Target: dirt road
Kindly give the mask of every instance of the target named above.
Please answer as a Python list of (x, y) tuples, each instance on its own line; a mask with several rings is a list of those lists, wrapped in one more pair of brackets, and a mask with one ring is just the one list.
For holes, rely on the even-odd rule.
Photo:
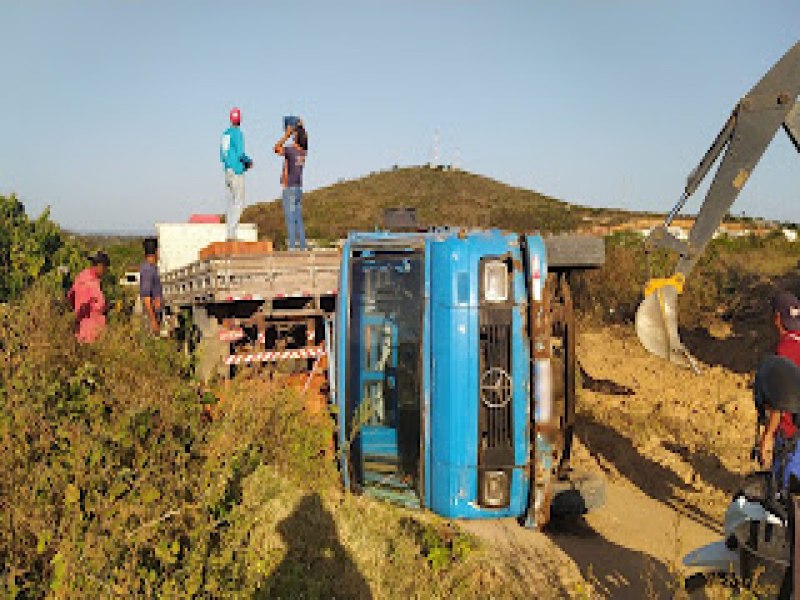
[(706, 367), (699, 377), (647, 355), (630, 330), (619, 328), (588, 328), (580, 338), (578, 351), (585, 378), (576, 427), (579, 441), (575, 450), (574, 467), (603, 471), (607, 480), (607, 506), (578, 521), (555, 523), (544, 534), (525, 530), (514, 521), (467, 523), (465, 528), (487, 541), (492, 549), (517, 567), (520, 584), (514, 595), (534, 597), (671, 598), (683, 578), (679, 561), (686, 552), (718, 538), (724, 509), (742, 474), (753, 468), (749, 460), (755, 416), (749, 388), (750, 375), (719, 365)]
[(632, 486), (621, 482), (612, 482), (608, 485), (606, 506), (583, 519), (554, 523), (545, 534), (524, 529), (514, 520), (469, 522), (464, 528), (487, 541), (511, 563), (516, 563), (520, 575), (540, 597), (545, 594), (555, 597), (658, 598), (668, 598), (681, 580), (680, 559), (688, 550), (715, 540), (716, 532), (681, 515), (665, 504), (655, 501)]

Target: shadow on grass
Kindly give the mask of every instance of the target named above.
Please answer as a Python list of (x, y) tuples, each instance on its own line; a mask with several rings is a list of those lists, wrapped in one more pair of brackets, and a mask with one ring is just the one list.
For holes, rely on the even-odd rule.
[[(628, 479), (638, 488), (653, 499), (668, 505), (681, 514), (714, 531), (722, 532), (716, 517), (686, 503), (677, 492), (681, 491), (690, 492), (695, 489), (686, 483), (673, 471), (641, 455), (631, 441), (611, 427), (598, 421), (586, 414), (578, 414), (576, 420), (576, 433), (592, 455), (601, 457), (615, 466), (622, 475)], [(719, 463), (718, 468), (726, 472), (718, 471), (715, 476), (718, 481), (734, 481), (738, 476), (728, 471)]]
[(645, 553), (620, 546), (608, 540), (594, 530), (585, 520), (573, 518), (553, 519), (546, 532), (548, 537), (566, 553), (577, 565), (584, 579), (591, 584), (594, 589), (593, 597), (621, 599), (672, 598), (675, 590), (677, 579), (662, 562)]
[(288, 547), (284, 560), (263, 583), (254, 598), (258, 599), (277, 598), (329, 598), (372, 599), (372, 593), (366, 581), (339, 540), (335, 522), (317, 494), (310, 494), (303, 498), (288, 517), (279, 524), (277, 529)]

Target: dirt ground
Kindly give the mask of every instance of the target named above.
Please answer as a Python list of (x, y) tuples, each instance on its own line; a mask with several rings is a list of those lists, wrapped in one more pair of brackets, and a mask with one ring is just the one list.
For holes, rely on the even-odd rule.
[(699, 376), (646, 354), (630, 328), (585, 325), (577, 347), (584, 381), (576, 427), (578, 441), (573, 462), (575, 469), (603, 471), (607, 481), (606, 506), (581, 519), (552, 524), (544, 534), (525, 530), (512, 521), (497, 523), (468, 523), (465, 527), (488, 542), (494, 551), (519, 567), (520, 596), (606, 598), (672, 598), (685, 575), (680, 560), (688, 551), (719, 538), (724, 511), (743, 474), (756, 468), (749, 456), (754, 437), (755, 417), (751, 393), (752, 369), (770, 343), (770, 333), (763, 323), (756, 322), (740, 337), (722, 324), (706, 333), (695, 332), (689, 347), (704, 358), (713, 355)]

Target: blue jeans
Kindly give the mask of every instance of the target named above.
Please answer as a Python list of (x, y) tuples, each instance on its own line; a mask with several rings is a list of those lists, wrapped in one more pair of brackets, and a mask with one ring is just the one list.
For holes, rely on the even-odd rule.
[(283, 189), (283, 206), (288, 236), (288, 248), (291, 249), (298, 247), (304, 251), (306, 248), (306, 243), (304, 227), (302, 216), (302, 187), (288, 187)]
[(785, 447), (788, 443), (784, 438), (782, 434), (778, 434), (775, 439), (772, 470), (781, 489), (787, 491), (789, 487), (791, 474), (800, 479), (800, 445), (796, 446), (793, 452), (787, 454)]

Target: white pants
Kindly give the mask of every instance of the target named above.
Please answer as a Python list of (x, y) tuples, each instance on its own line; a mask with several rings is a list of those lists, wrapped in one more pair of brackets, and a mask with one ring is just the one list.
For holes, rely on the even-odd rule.
[(235, 240), (239, 221), (244, 207), (245, 194), (244, 179), (244, 174), (236, 174), (230, 169), (225, 170), (225, 181), (227, 201), (227, 213), (226, 217), (227, 231), (226, 236), (228, 240)]

